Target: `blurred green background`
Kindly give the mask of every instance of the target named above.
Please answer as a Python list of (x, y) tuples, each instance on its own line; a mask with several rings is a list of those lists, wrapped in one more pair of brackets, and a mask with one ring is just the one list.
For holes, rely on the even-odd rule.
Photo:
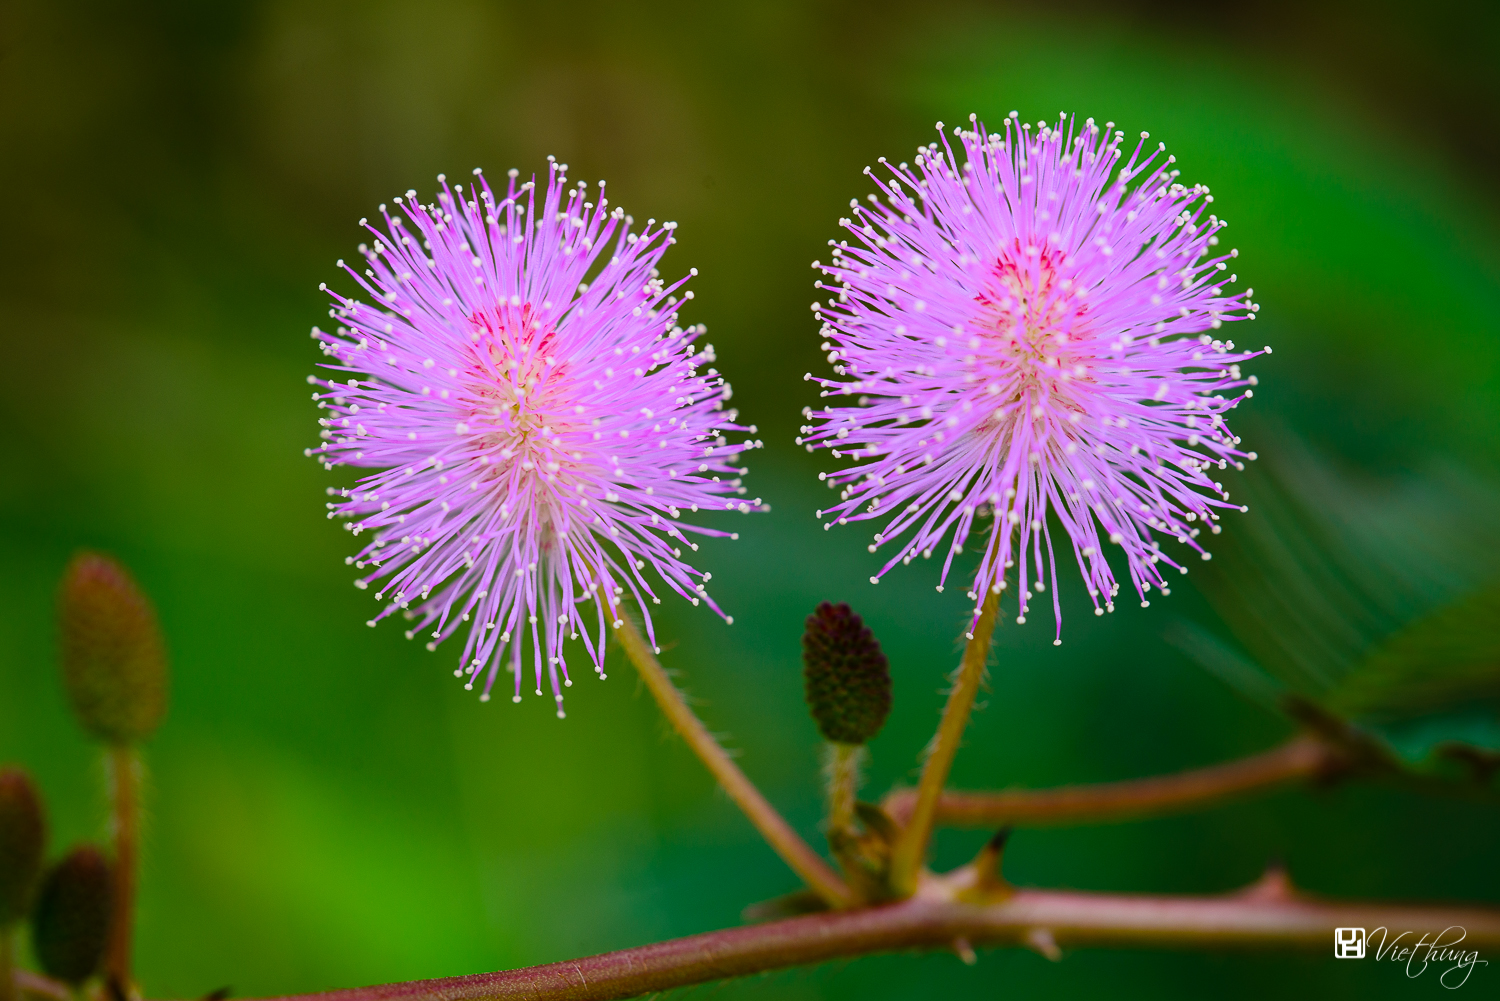
[[(734, 628), (695, 608), (663, 606), (667, 659), (767, 793), (810, 838), (818, 838), (817, 736), (800, 701), (800, 621), (819, 599), (850, 600), (875, 627), (894, 663), (897, 709), (874, 748), (868, 795), (913, 778), (966, 609), (961, 592), (933, 593), (932, 566), (912, 566), (873, 589), (863, 534), (818, 531), (816, 462), (791, 444), (818, 355), (810, 268), (877, 156), (904, 157), (942, 119), (1090, 115), (1167, 141), (1189, 180), (1210, 184), (1262, 313), (1246, 336), (1275, 345), (1252, 408), (1362, 475), (1387, 478), (1443, 458), (1488, 475), (1500, 459), (1500, 257), (1494, 165), (1500, 155), (1500, 29), (1494, 4), (1249, 4), (683, 3), (286, 2), (127, 3), (12, 0), (0, 7), (0, 181), (7, 193), (0, 267), (0, 758), (29, 765), (49, 795), (56, 845), (103, 835), (102, 768), (68, 717), (53, 667), (52, 589), (70, 551), (85, 544), (121, 555), (159, 604), (175, 668), (173, 711), (154, 744), (138, 970), (151, 997), (300, 991), (529, 965), (737, 923), (742, 906), (792, 889), (795, 881), (674, 739), (623, 663), (571, 690), (565, 722), (541, 699), (482, 705), (452, 679), (450, 657), (365, 625), (373, 599), (350, 586), (349, 537), (322, 516), (327, 473), (301, 455), (318, 431), (304, 378), (318, 359), (306, 331), (327, 314), (318, 286), (361, 238), (354, 221), (392, 194), (477, 167), (538, 171), (552, 152), (636, 214), (681, 222), (668, 270), (701, 269), (688, 320), (705, 322), (745, 414), (766, 439), (749, 481), (775, 511), (736, 524), (743, 541), (704, 550)], [(1280, 794), (1186, 818), (1016, 835), (1006, 868), (1017, 883), (1128, 891), (1218, 892), (1246, 883), (1278, 855), (1304, 887), (1331, 894), (1500, 901), (1500, 817), (1492, 807), (1354, 786)], [(1270, 747), (1289, 726), (1238, 698), (1161, 639), (1174, 617), (1213, 618), (1192, 590), (1096, 621), (1075, 581), (1064, 583), (1066, 645), (1054, 650), (1049, 623), (1002, 628), (991, 693), (955, 769), (966, 787), (1104, 780), (1184, 767)], [(722, 997), (859, 998), (1057, 994), (1122, 997), (1405, 996), (1442, 988), (1389, 967), (1306, 957), (1078, 951), (1058, 965), (1017, 950), (985, 953), (974, 969), (947, 955), (880, 957), (701, 989)], [(944, 832), (936, 861), (962, 862), (985, 832)], [(1469, 990), (1491, 991), (1496, 966), (1476, 971)]]

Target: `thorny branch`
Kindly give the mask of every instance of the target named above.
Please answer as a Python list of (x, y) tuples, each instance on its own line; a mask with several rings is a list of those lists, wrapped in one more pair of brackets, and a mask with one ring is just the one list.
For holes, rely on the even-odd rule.
[(948, 948), (971, 962), (975, 947), (1024, 946), (1056, 959), (1062, 948), (1083, 947), (1330, 949), (1333, 928), (1351, 926), (1436, 933), (1461, 927), (1465, 951), (1500, 946), (1500, 910), (1464, 905), (1414, 905), (1326, 900), (1294, 891), (1278, 870), (1242, 891), (1218, 896), (1150, 896), (1016, 889), (988, 880), (972, 865), (941, 876), (926, 875), (916, 896), (894, 904), (801, 916), (771, 923), (722, 930), (565, 962), (517, 970), (295, 996), (278, 1001), (446, 1001), (512, 998), (534, 1001), (603, 1001), (791, 967), (886, 952)]

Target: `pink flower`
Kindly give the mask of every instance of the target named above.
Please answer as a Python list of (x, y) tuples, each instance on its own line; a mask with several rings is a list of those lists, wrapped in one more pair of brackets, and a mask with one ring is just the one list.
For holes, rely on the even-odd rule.
[[(1122, 133), (1063, 118), (1055, 125), (1021, 125), (1012, 113), (1001, 134), (955, 129), (964, 163), (944, 136), (877, 183), (884, 204), (873, 195), (842, 222), (854, 238), (837, 244), (823, 270), (836, 297), (818, 311), (829, 361), (840, 378), (814, 380), (848, 404), (812, 412), (799, 442), (857, 461), (825, 477), (841, 501), (823, 513), (839, 522), (884, 519), (869, 549), (895, 548), (879, 575), (914, 558), (941, 552), (945, 582), (954, 556), (987, 520), (991, 528), (969, 597), (1006, 589), (1006, 571), (1015, 567), (1019, 612), (1058, 575), (1049, 516), (1067, 533), (1097, 615), (1112, 609), (1119, 588), (1104, 543), (1118, 545), (1143, 606), (1152, 585), (1169, 594), (1162, 567), (1181, 567), (1157, 537), (1173, 539), (1209, 559), (1197, 539), (1204, 527), (1217, 534), (1220, 509), (1234, 507), (1212, 473), (1247, 458), (1222, 416), (1253, 392), (1239, 365), (1261, 352), (1239, 351), (1218, 333), (1224, 322), (1255, 317), (1249, 291), (1224, 295), (1227, 264), (1238, 252), (1217, 250), (1224, 221), (1212, 213), (1208, 187), (1181, 185), (1162, 144), (1148, 151), (1145, 134), (1122, 165)], [(1052, 599), (1060, 643), (1061, 611), (1055, 585)]]
[(619, 620), (618, 603), (627, 589), (643, 607), (660, 600), (644, 572), (649, 567), (669, 590), (719, 611), (703, 585), (711, 577), (683, 561), (688, 532), (715, 537), (730, 533), (677, 522), (683, 511), (760, 509), (760, 499), (746, 501), (735, 456), (760, 442), (730, 443), (724, 435), (747, 430), (725, 406), (731, 388), (713, 367), (714, 347), (695, 344), (706, 328), (677, 325), (681, 280), (667, 284), (656, 268), (676, 228), (650, 220), (639, 234), (621, 209), (608, 210), (601, 180), (595, 204), (583, 183), (568, 187), (565, 166), (554, 163), (539, 205), (533, 181), (517, 185), (515, 169), (499, 200), (479, 173), (467, 192), (445, 181), (435, 204), (421, 205), (411, 190), (372, 232), (363, 275), (339, 262), (369, 294), (374, 305), (334, 294), (337, 334), (314, 330), (332, 369), (355, 377), (318, 380), (324, 444), (309, 451), (331, 468), (342, 464), (379, 469), (327, 506), (354, 534), (372, 537), (352, 563), (369, 571), (356, 586), (376, 585), (386, 606), (370, 625), (400, 609), (416, 623), (406, 636), (430, 632), (429, 650), (469, 624), (458, 674), (488, 697), (502, 663), (514, 676), (514, 700), (519, 702), (524, 642), (527, 636), (538, 695), (545, 666), (559, 711), (569, 679), (563, 641), (578, 637), (601, 678), (607, 625)]

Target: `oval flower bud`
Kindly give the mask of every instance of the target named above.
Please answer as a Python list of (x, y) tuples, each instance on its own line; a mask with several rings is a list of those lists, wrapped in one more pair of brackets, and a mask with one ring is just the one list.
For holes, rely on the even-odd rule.
[(29, 776), (17, 767), (0, 768), (0, 935), (6, 934), (6, 929), (25, 914), (41, 869), (46, 837), (44, 813), (40, 798)]
[(164, 649), (154, 609), (126, 569), (110, 556), (84, 551), (76, 555), (65, 572), (59, 594), (59, 650), (63, 679), (73, 706), (86, 731), (109, 743), (130, 743), (149, 738), (164, 717), (167, 698), (167, 674)]
[(892, 685), (887, 660), (873, 634), (847, 604), (822, 603), (807, 619), (803, 640), (806, 698), (822, 735), (833, 743), (864, 744), (879, 732), (889, 713), (892, 701)]
[(101, 851), (91, 844), (75, 848), (51, 869), (42, 885), (32, 917), (32, 943), (35, 954), (44, 971), (50, 976), (76, 986), (88, 979), (99, 969), (107, 942), (112, 899), (112, 878), (110, 864)]

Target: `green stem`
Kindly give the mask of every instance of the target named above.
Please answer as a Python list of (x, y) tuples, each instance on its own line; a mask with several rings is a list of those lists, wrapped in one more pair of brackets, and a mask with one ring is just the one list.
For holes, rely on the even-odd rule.
[(830, 832), (847, 830), (852, 826), (861, 768), (866, 752), (863, 745), (830, 742), (827, 746), (825, 771), (827, 786), (829, 816), (828, 823)]
[(899, 835), (892, 856), (890, 884), (899, 895), (908, 896), (915, 892), (939, 803), (984, 675), (998, 612), (999, 594), (989, 590), (967, 644), (937, 731), (929, 747), (910, 819)]
[(112, 909), (103, 969), (108, 980), (112, 980), (127, 997), (136, 996), (131, 967), (134, 911), (139, 861), (141, 761), (138, 751), (131, 744), (114, 745), (106, 751), (111, 783), (114, 850)]
[(623, 610), (616, 610), (617, 631), (621, 645), (670, 723), (771, 846), (805, 882), (815, 892), (832, 907), (844, 907), (853, 902), (850, 891), (833, 869), (801, 838), (727, 754), (693, 712), (659, 663), (652, 648)]

